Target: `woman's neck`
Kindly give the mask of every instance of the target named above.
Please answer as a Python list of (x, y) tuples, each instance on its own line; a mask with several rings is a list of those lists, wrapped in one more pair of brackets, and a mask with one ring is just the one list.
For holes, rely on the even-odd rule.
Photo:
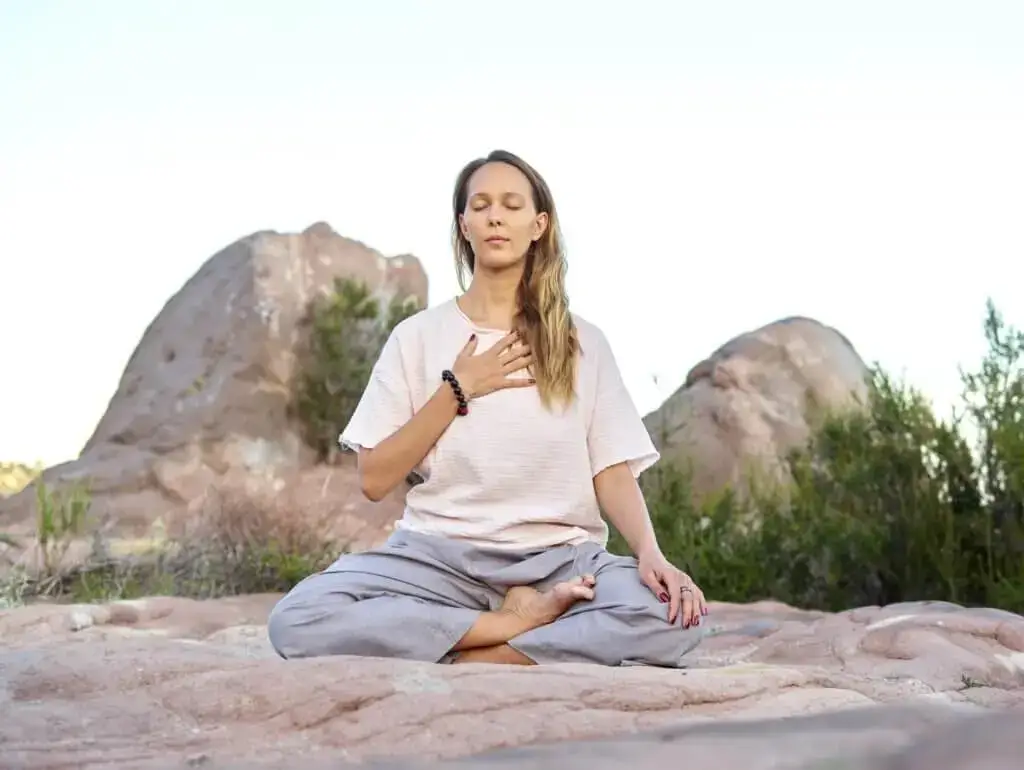
[(521, 273), (509, 275), (503, 274), (493, 275), (480, 272), (474, 275), (471, 285), (459, 300), (462, 311), (473, 321), (489, 328), (507, 329), (512, 328), (514, 318), (518, 310), (517, 291)]

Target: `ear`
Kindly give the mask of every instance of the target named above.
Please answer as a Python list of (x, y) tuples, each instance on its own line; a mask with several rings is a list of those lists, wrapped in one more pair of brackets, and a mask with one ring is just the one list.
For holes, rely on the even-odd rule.
[(467, 240), (469, 240), (469, 230), (465, 220), (464, 216), (461, 212), (458, 216), (458, 222), (460, 231), (463, 237)]
[(541, 212), (535, 217), (534, 226), (533, 240), (537, 241), (543, 236), (547, 229), (549, 224), (549, 216), (547, 212)]

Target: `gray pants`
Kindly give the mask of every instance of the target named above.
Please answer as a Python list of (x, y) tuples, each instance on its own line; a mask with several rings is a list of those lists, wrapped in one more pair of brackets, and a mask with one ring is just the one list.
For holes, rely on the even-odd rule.
[(454, 540), (397, 530), (381, 548), (341, 556), (328, 569), (305, 578), (277, 603), (268, 620), (268, 635), (273, 648), (284, 658), (342, 655), (398, 658), (432, 662), (451, 662), (450, 649), (465, 635), (483, 611), (498, 609), (508, 587), (527, 585), (543, 590), (556, 583), (589, 573), (596, 577), (594, 600), (577, 602), (558, 620), (515, 637), (508, 644), (537, 663), (584, 662), (614, 666), (636, 664), (679, 668), (682, 656), (697, 646), (704, 634), (704, 624), (683, 629), (679, 620), (672, 626), (667, 621), (668, 609), (640, 579), (634, 558), (612, 555), (597, 543), (562, 546), (526, 553), (483, 550)]

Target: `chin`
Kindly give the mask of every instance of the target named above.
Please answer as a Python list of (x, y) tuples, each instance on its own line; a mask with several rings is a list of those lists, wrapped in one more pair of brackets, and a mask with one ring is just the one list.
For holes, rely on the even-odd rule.
[(491, 252), (481, 255), (475, 255), (475, 265), (476, 269), (481, 269), (493, 272), (500, 272), (514, 268), (520, 267), (525, 261), (525, 255), (520, 255), (504, 254)]

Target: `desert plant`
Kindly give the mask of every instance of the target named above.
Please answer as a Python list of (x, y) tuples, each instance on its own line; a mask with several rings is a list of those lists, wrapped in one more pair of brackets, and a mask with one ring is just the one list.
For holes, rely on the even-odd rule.
[(348, 279), (335, 279), (332, 292), (312, 302), (307, 315), (308, 337), (299, 358), (300, 364), (293, 401), (294, 412), (304, 427), (307, 441), (315, 448), (321, 461), (331, 461), (338, 450), (337, 439), (354, 410), (370, 376), (374, 364), (388, 336), (398, 323), (420, 309), (416, 301), (394, 299), (384, 308), (364, 284)]
[(41, 480), (36, 483), (36, 535), (44, 574), (52, 575), (57, 573), (68, 549), (73, 541), (84, 534), (91, 505), (91, 496), (85, 484), (73, 483), (55, 490)]
[(339, 514), (335, 505), (307, 506), (301, 511), (295, 510), (288, 499), (269, 492), (256, 492), (237, 489), (223, 489), (209, 494), (200, 513), (162, 559), (162, 571), (171, 576), (175, 593), (199, 598), (287, 590), (306, 576), (327, 566), (341, 549), (329, 533)]
[(5, 574), (0, 579), (0, 610), (21, 606), (24, 602), (31, 582), (23, 568), (17, 568)]
[(142, 596), (171, 595), (204, 598), (254, 593), (287, 591), (304, 577), (327, 566), (345, 548), (331, 532), (339, 517), (338, 505), (333, 501), (306, 507), (299, 514), (289, 500), (271, 492), (231, 488), (211, 490), (185, 527), (175, 532), (172, 539), (130, 557), (113, 558), (96, 553), (88, 560), (31, 576), (26, 573), (12, 574), (0, 589), (0, 595), (26, 600), (43, 598), (79, 602), (137, 598)]

